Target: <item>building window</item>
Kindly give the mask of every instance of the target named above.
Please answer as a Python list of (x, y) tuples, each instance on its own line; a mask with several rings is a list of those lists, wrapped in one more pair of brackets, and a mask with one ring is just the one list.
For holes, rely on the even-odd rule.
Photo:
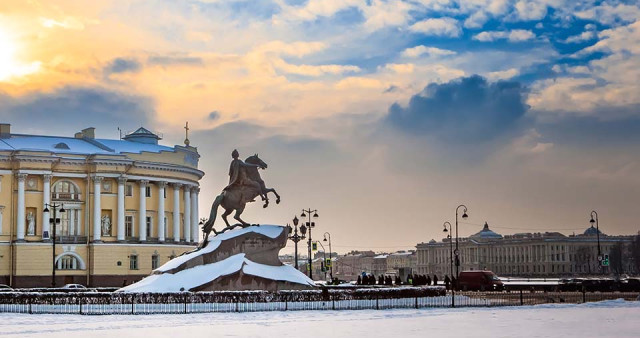
[(152, 235), (152, 217), (148, 216), (146, 218), (146, 228), (147, 236), (151, 237)]
[(165, 237), (169, 237), (167, 236), (168, 232), (168, 223), (166, 215), (163, 220), (164, 222), (164, 231)]
[(158, 254), (154, 254), (153, 256), (152, 254), (151, 266), (152, 264), (152, 270), (154, 270), (158, 268), (159, 262), (159, 256)]
[(60, 257), (57, 263), (57, 267), (55, 267), (59, 270), (76, 270), (80, 269), (78, 262), (75, 256), (68, 255), (67, 255)]
[(125, 237), (133, 237), (133, 216), (129, 215), (125, 216)]
[(125, 190), (125, 196), (133, 196), (133, 188), (132, 184), (127, 184)]
[(146, 186), (145, 189), (145, 196), (147, 197), (151, 197), (151, 186)]
[(138, 270), (138, 256), (134, 254), (130, 255), (130, 270)]
[(166, 188), (163, 190), (164, 196), (163, 196), (166, 200), (167, 196), (167, 190)]

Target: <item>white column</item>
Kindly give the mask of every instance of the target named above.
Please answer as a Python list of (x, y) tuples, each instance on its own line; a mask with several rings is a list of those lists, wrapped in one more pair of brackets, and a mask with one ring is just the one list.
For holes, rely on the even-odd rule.
[(192, 242), (198, 242), (198, 236), (199, 232), (198, 225), (199, 227), (198, 220), (199, 222), (198, 216), (197, 193), (198, 188), (194, 186), (191, 190), (191, 236)]
[(161, 243), (165, 241), (165, 228), (164, 224), (165, 212), (165, 200), (164, 196), (165, 192), (166, 182), (161, 181), (157, 182), (158, 190), (158, 196), (157, 223), (158, 239)]
[(118, 178), (117, 203), (117, 241), (125, 241), (125, 189), (126, 177), (122, 176)]
[(185, 241), (190, 243), (191, 239), (191, 200), (190, 195), (191, 186), (185, 184), (184, 189), (184, 227)]
[(146, 241), (147, 237), (146, 228), (146, 187), (149, 181), (145, 180), (138, 181), (140, 186), (139, 209), (139, 241)]
[(94, 194), (93, 196), (94, 200), (93, 219), (93, 241), (101, 241), (101, 183), (104, 177), (93, 176), (94, 184)]
[[(68, 213), (68, 218), (69, 222), (68, 227), (68, 234), (71, 236), (78, 234), (79, 236), (79, 232), (80, 231), (76, 232), (76, 225), (77, 219), (76, 210), (74, 209), (69, 209), (65, 212)], [(62, 215), (59, 216), (62, 217)]]
[(25, 184), (26, 174), (17, 174), (18, 183), (17, 204), (17, 231), (16, 233), (18, 241), (24, 240), (25, 236)]
[[(44, 186), (43, 187), (43, 204), (46, 205), (50, 204), (50, 187), (51, 179), (52, 175), (46, 174), (43, 177)], [(49, 212), (43, 212), (42, 221), (42, 235), (43, 233), (42, 239), (47, 239), (51, 238), (49, 218)], [(45, 231), (48, 234), (45, 238)]]
[(173, 237), (175, 242), (180, 242), (180, 196), (179, 198), (180, 189), (182, 185), (176, 182), (173, 186), (174, 195), (173, 200)]

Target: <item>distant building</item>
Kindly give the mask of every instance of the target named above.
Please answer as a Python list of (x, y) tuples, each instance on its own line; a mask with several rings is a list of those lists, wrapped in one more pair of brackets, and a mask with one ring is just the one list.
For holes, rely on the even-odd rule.
[[(97, 139), (93, 128), (88, 128), (70, 137), (13, 134), (8, 124), (0, 124), (0, 283), (21, 287), (51, 286), (52, 271), (55, 267), (57, 287), (67, 283), (78, 283), (91, 286), (120, 286), (139, 280), (172, 258), (194, 248), (198, 240), (198, 203), (199, 181), (205, 174), (198, 169), (199, 155), (196, 148), (188, 145), (170, 147), (157, 144), (161, 136), (142, 127), (120, 139)], [(55, 227), (56, 247), (52, 248), (53, 227), (49, 222), (55, 215), (52, 206), (45, 210), (45, 204), (53, 204), (64, 207), (65, 212), (55, 214), (59, 221)]]
[(405, 282), (409, 274), (417, 273), (417, 256), (415, 251), (400, 251), (387, 255), (387, 270), (386, 274), (392, 274), (400, 277)]
[[(586, 275), (598, 273), (597, 248), (597, 229), (591, 225), (583, 234), (567, 236), (557, 232), (533, 233), (525, 233), (503, 236), (491, 230), (486, 222), (483, 229), (469, 238), (459, 238), (460, 262), (459, 271), (487, 269), (503, 276), (518, 276), (553, 277), (575, 275)], [(440, 276), (450, 275), (450, 244), (446, 238), (439, 242), (432, 240), (427, 243), (417, 243), (417, 273), (422, 274), (436, 274)], [(600, 233), (601, 254), (610, 254), (616, 244), (629, 245), (635, 236), (610, 236)], [(628, 263), (621, 269), (628, 273), (637, 273), (633, 264)], [(455, 248), (455, 237), (453, 245)], [(455, 264), (453, 268), (455, 273)]]

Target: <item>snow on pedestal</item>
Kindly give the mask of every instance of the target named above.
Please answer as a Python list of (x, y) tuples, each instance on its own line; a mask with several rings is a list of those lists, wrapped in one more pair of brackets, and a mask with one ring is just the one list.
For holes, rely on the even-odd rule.
[(288, 232), (285, 227), (272, 225), (261, 225), (228, 231), (224, 233), (211, 238), (206, 247), (186, 253), (171, 260), (152, 272), (152, 274), (140, 281), (118, 290), (124, 292), (167, 292), (190, 291), (247, 290), (267, 290), (271, 291), (314, 288), (314, 282), (301, 272), (290, 266), (282, 264), (278, 257), (279, 250), (286, 246)]

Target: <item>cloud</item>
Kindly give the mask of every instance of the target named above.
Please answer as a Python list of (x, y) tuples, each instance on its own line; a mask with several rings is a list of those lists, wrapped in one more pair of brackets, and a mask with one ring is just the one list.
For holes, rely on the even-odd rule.
[(48, 134), (72, 133), (88, 126), (98, 126), (111, 125), (115, 129), (114, 121), (120, 124), (119, 127), (130, 129), (142, 125), (149, 125), (154, 112), (153, 103), (149, 98), (99, 88), (85, 87), (73, 87), (69, 86), (50, 92), (33, 92), (23, 96), (15, 97), (0, 93), (0, 104), (3, 108), (0, 112), (1, 120), (9, 120), (18, 125), (20, 129), (33, 133)]
[(211, 111), (208, 116), (208, 120), (214, 121), (219, 119), (220, 117), (220, 113), (217, 111)]
[(405, 49), (402, 53), (403, 56), (412, 58), (416, 58), (422, 55), (427, 54), (431, 56), (442, 56), (455, 55), (456, 53), (455, 51), (433, 47), (429, 47), (421, 45)]
[(578, 35), (571, 36), (564, 40), (565, 43), (578, 43), (591, 40), (596, 38), (597, 36), (596, 32), (594, 31), (585, 31)]
[(462, 30), (459, 25), (459, 22), (455, 19), (447, 17), (442, 18), (432, 18), (420, 21), (413, 24), (409, 29), (414, 32), (424, 33), (426, 35), (440, 36), (453, 37), (457, 37), (461, 35)]
[(465, 143), (491, 140), (505, 132), (523, 117), (528, 108), (525, 102), (528, 90), (519, 83), (508, 81), (488, 82), (485, 78), (475, 75), (470, 77), (462, 78), (441, 84), (430, 84), (420, 93), (412, 97), (405, 108), (396, 103), (390, 107), (385, 122), (400, 130), (419, 135), (433, 136), (448, 142), (460, 142)]
[(520, 0), (515, 5), (515, 14), (518, 19), (524, 21), (537, 20), (541, 20), (546, 16), (547, 12), (547, 4), (540, 1), (528, 1)]
[(108, 65), (104, 67), (103, 72), (108, 75), (112, 74), (116, 74), (130, 72), (138, 72), (142, 67), (138, 61), (134, 59), (120, 58), (116, 58), (111, 61)]
[(181, 66), (179, 65), (188, 66), (202, 66), (204, 63), (201, 57), (183, 56), (173, 56), (167, 55), (165, 56), (150, 56), (147, 61), (148, 65), (169, 66)]
[(520, 42), (530, 40), (535, 38), (536, 36), (534, 33), (528, 30), (516, 29), (509, 32), (503, 31), (487, 31), (476, 34), (472, 39), (484, 42), (490, 42), (502, 39), (507, 39), (511, 42)]

